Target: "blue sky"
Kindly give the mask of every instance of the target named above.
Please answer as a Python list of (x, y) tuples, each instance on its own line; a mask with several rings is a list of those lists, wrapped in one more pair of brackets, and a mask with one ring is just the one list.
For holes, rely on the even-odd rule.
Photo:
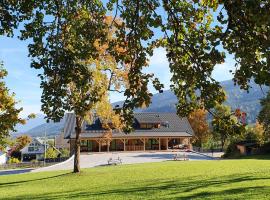
[[(41, 90), (39, 86), (40, 82), (39, 78), (37, 76), (38, 70), (30, 68), (30, 58), (28, 58), (27, 42), (18, 40), (17, 38), (8, 38), (0, 35), (0, 61), (4, 61), (4, 66), (8, 71), (8, 75), (6, 79), (7, 86), (8, 86), (11, 92), (15, 92), (16, 96), (16, 100), (20, 102), (17, 104), (25, 109), (22, 113), (22, 116), (26, 116), (30, 113), (40, 113), (40, 108), (41, 104), (40, 102)], [(150, 66), (144, 71), (150, 72), (155, 74), (165, 86), (165, 89), (169, 89), (170, 81), (170, 74), (167, 60), (165, 50), (161, 48), (155, 50), (153, 57), (150, 58)], [(234, 63), (232, 58), (229, 56), (225, 63), (222, 64), (215, 67), (215, 69), (213, 73), (213, 77), (219, 81), (227, 80), (232, 78), (232, 76), (229, 72), (229, 70), (234, 68)], [(111, 102), (122, 100), (123, 98), (120, 94), (111, 94)]]

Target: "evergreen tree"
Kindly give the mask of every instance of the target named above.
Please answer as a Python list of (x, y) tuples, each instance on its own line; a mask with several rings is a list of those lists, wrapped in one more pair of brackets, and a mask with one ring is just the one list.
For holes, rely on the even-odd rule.
[(258, 117), (258, 121), (263, 125), (265, 136), (265, 138), (268, 142), (270, 139), (270, 92), (268, 92), (266, 97), (260, 101), (261, 107), (261, 112), (260, 110)]

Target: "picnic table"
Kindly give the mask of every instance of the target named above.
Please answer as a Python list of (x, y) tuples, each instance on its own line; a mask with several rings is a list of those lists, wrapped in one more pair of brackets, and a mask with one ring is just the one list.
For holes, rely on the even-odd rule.
[(111, 158), (113, 157), (109, 158), (108, 163), (108, 165), (115, 165), (122, 164), (122, 159), (118, 156), (119, 157), (115, 159)]

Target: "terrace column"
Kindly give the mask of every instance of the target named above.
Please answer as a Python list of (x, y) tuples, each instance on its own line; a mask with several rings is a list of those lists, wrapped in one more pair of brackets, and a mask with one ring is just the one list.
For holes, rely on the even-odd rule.
[(161, 150), (161, 147), (160, 138), (158, 139), (159, 143), (159, 150)]
[(98, 141), (99, 147), (99, 152), (101, 152), (101, 143), (102, 142)]
[(126, 139), (124, 139), (124, 151), (126, 151)]
[(143, 140), (144, 149), (143, 149), (145, 152), (145, 137)]
[(168, 150), (168, 142), (169, 142), (168, 138), (166, 138), (166, 150)]
[(192, 150), (193, 149), (192, 144), (190, 141), (190, 137), (188, 140), (188, 145), (189, 143), (188, 147), (189, 145), (189, 150)]
[(107, 152), (109, 152), (110, 142), (111, 141), (107, 140)]

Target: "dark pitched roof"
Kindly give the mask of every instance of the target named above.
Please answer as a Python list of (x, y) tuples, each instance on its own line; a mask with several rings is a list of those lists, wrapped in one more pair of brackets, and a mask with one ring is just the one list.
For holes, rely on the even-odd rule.
[(135, 121), (139, 123), (161, 123), (162, 121), (159, 114), (155, 113), (135, 113)]
[(72, 113), (66, 113), (65, 116), (64, 131), (64, 138), (70, 138), (70, 137), (75, 130), (75, 115)]
[[(134, 122), (133, 126), (134, 128), (134, 132), (127, 134), (117, 131), (113, 131), (113, 137), (133, 137), (140, 136), (145, 137), (154, 136), (158, 137), (167, 136), (175, 136), (180, 137), (182, 136), (189, 137), (193, 136), (193, 131), (187, 119), (178, 117), (175, 113), (134, 113)], [(101, 125), (100, 121), (98, 118), (94, 120), (93, 124), (84, 124), (84, 129), (83, 133), (80, 137), (102, 137), (104, 130)], [(65, 138), (75, 138), (75, 116), (71, 113), (67, 113), (65, 117), (65, 129), (64, 127)], [(156, 123), (160, 124), (160, 128), (143, 129), (138, 125), (141, 123), (151, 123), (155, 124)]]

